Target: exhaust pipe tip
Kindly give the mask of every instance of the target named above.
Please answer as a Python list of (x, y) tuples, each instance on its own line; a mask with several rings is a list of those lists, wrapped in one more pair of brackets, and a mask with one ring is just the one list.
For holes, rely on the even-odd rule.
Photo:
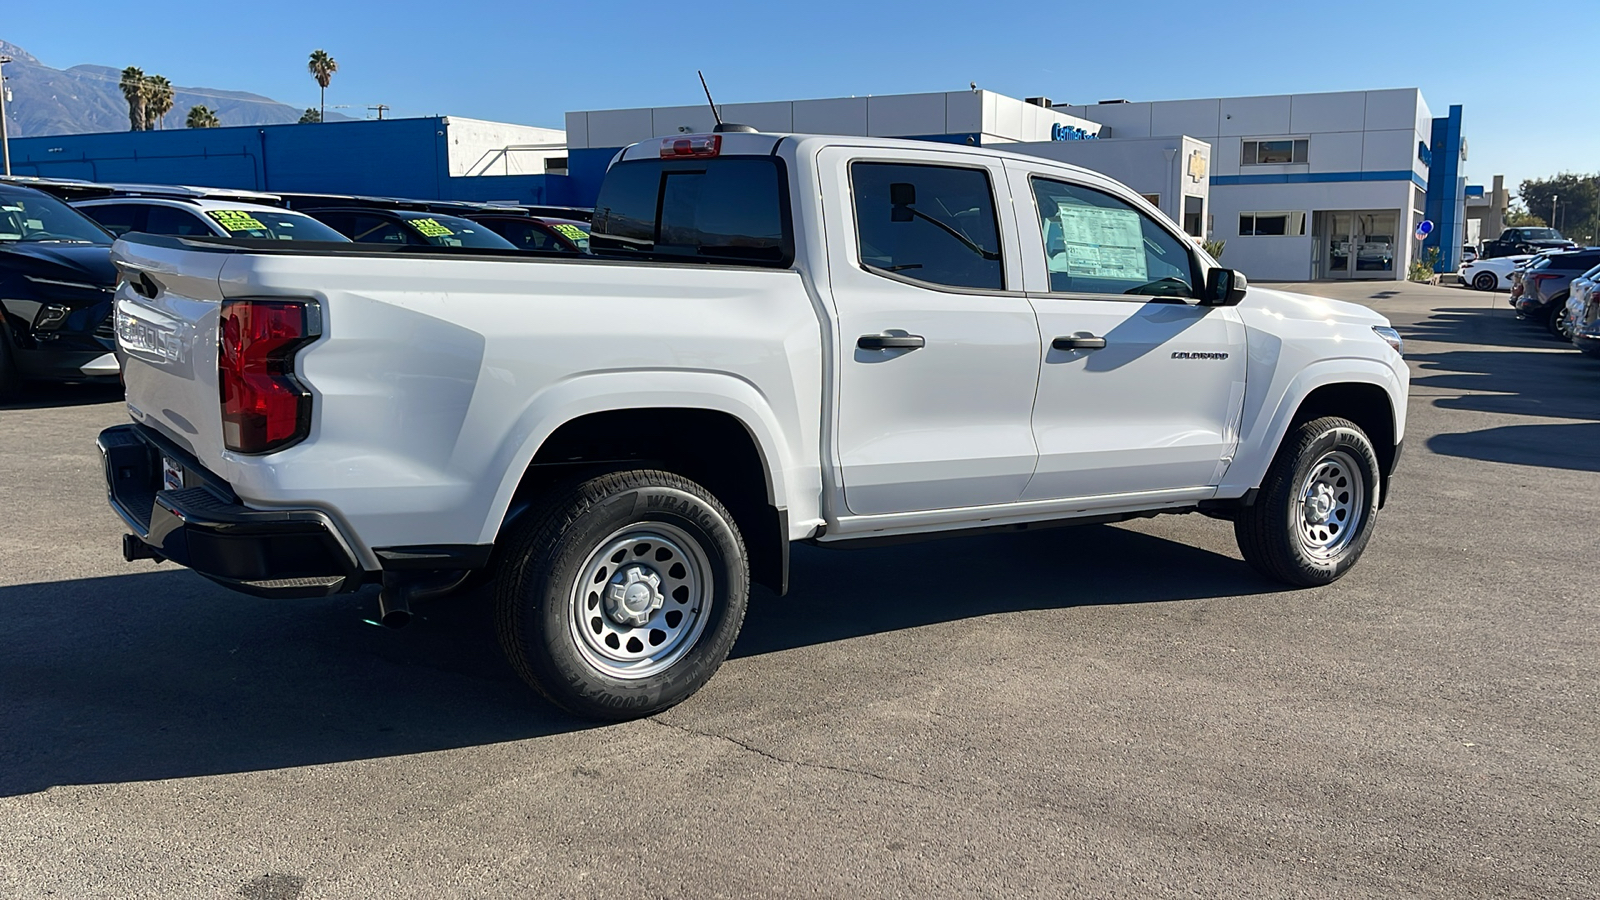
[(391, 628), (401, 628), (413, 618), (410, 607), (411, 600), (425, 601), (444, 596), (460, 587), (471, 574), (471, 570), (444, 570), (438, 571), (400, 572), (389, 571), (384, 573), (379, 598), (379, 624)]

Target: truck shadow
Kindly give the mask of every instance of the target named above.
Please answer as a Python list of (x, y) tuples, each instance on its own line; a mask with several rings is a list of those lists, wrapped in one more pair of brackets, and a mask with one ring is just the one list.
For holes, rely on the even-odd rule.
[(13, 410), (46, 409), (105, 404), (123, 402), (124, 390), (120, 384), (113, 382), (67, 383), (34, 382), (25, 384), (18, 395), (5, 400), (0, 400), (0, 411)]
[(1600, 472), (1600, 423), (1575, 423), (1502, 426), (1475, 432), (1438, 434), (1428, 438), (1427, 448), (1436, 454), (1494, 462), (1580, 471)]
[(1542, 349), (1462, 350), (1407, 354), (1413, 371), (1412, 390), (1429, 389), (1423, 395), (1459, 391), (1459, 396), (1434, 397), (1433, 402), (1438, 408), (1517, 415), (1578, 419), (1600, 419), (1600, 408), (1594, 400), (1600, 393), (1600, 364), (1571, 348), (1548, 343)]
[(1542, 325), (1516, 319), (1516, 314), (1505, 302), (1505, 295), (1496, 293), (1493, 304), (1478, 307), (1437, 309), (1427, 318), (1413, 324), (1396, 324), (1406, 341), (1481, 345), (1527, 349), (1545, 349), (1562, 346)]
[[(526, 739), (595, 727), (545, 705), (516, 678), (496, 646), (488, 593), (482, 590), (419, 609), (415, 623), (396, 632), (366, 623), (375, 606), (371, 590), (321, 601), (266, 601), (232, 594), (186, 571), (163, 568), (147, 573), (0, 588), (0, 797), (36, 792), (58, 785), (126, 782), (262, 770), (391, 756)], [(753, 599), (736, 658), (983, 615), (1084, 605), (1137, 603), (1259, 593), (1277, 589), (1234, 559), (1124, 529), (1089, 526), (1002, 536), (983, 536), (849, 552), (796, 547), (795, 591), (782, 601), (762, 591)]]

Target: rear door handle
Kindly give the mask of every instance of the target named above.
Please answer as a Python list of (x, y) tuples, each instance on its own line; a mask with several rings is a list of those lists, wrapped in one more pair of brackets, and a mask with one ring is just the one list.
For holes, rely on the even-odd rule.
[(875, 334), (858, 337), (857, 347), (864, 350), (917, 349), (925, 346), (925, 340), (923, 336), (917, 335), (905, 335)]
[(1079, 334), (1070, 336), (1055, 338), (1052, 342), (1052, 348), (1059, 351), (1090, 350), (1102, 349), (1107, 346), (1105, 338), (1087, 334)]

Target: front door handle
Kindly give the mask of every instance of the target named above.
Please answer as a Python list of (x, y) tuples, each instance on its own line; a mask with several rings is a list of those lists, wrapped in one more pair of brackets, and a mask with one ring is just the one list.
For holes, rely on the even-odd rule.
[(926, 346), (924, 336), (913, 335), (874, 334), (859, 336), (857, 344), (858, 348), (863, 350), (916, 349)]
[(1052, 342), (1052, 348), (1059, 351), (1092, 350), (1102, 349), (1107, 346), (1105, 338), (1085, 333), (1064, 337), (1057, 337)]

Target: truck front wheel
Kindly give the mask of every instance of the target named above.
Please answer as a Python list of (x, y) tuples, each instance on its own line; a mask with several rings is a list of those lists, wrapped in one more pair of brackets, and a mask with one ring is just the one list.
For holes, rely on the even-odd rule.
[(1236, 538), (1244, 559), (1257, 571), (1273, 579), (1298, 586), (1323, 586), (1341, 577), (1358, 560), (1371, 535), (1378, 504), (1379, 464), (1368, 436), (1352, 422), (1338, 417), (1324, 417), (1305, 423), (1288, 435), (1267, 473), (1255, 504), (1241, 510), (1235, 519)]
[(743, 623), (749, 592), (749, 565), (744, 543), (731, 514), (704, 487), (674, 474), (655, 470), (631, 470), (602, 475), (552, 490), (539, 508), (529, 511), (505, 542), (497, 574), (497, 619), (500, 642), (517, 673), (551, 702), (577, 715), (626, 720), (663, 711), (690, 696), (710, 679), (729, 653)]

